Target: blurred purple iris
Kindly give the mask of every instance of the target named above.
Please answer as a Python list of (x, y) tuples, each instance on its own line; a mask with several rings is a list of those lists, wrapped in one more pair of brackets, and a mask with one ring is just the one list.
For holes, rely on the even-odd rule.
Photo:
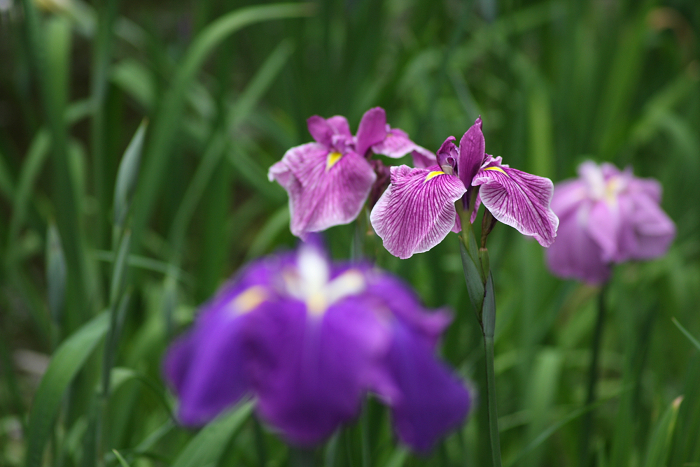
[(597, 285), (608, 280), (611, 270), (611, 264), (632, 260), (651, 259), (665, 254), (675, 235), (675, 225), (659, 206), (661, 198), (661, 186), (656, 180), (635, 178), (630, 168), (622, 172), (610, 163), (604, 163), (600, 166), (588, 160), (578, 167), (579, 178), (558, 183), (555, 188), (551, 207), (561, 220), (558, 237), (547, 253), (548, 264), (553, 272), (559, 276), (574, 278)]
[(368, 160), (372, 152), (396, 159), (412, 152), (416, 164), (423, 164), (435, 157), (432, 153), (418, 146), (409, 139), (407, 134), (399, 129), (391, 129), (387, 123), (384, 109), (378, 107), (368, 110), (362, 117), (356, 136), (352, 136), (346, 117), (336, 116), (326, 119), (319, 116), (312, 116), (307, 121), (308, 129), (315, 141), (289, 149), (280, 161), (269, 169), (268, 178), (277, 182), (288, 192), (291, 218), (291, 232), (304, 240), (307, 233), (321, 231), (333, 226), (350, 223), (358, 216), (377, 178), (375, 171)]
[(445, 310), (429, 312), (420, 305), (413, 292), (396, 278), (365, 265), (331, 264), (318, 247), (304, 244), (297, 252), (273, 256), (252, 263), (203, 307), (193, 328), (169, 348), (164, 365), (166, 378), (180, 400), (178, 417), (186, 425), (203, 425), (247, 394), (255, 396), (258, 414), (292, 443), (309, 446), (322, 441), (342, 424), (356, 418), (367, 393), (372, 392), (391, 408), (396, 433), (403, 442), (420, 451), (429, 450), (439, 438), (462, 423), (469, 409), (471, 398), (461, 381), (435, 355), (436, 342), (451, 319)]
[(479, 205), (483, 203), (496, 220), (516, 228), (522, 234), (533, 237), (543, 246), (548, 247), (555, 239), (559, 220), (549, 207), (553, 191), (551, 180), (514, 169), (503, 163), (500, 157), (493, 157), (485, 153), (485, 142), (481, 127), (483, 122), (478, 118), (462, 137), (458, 148), (454, 143), (455, 137), (449, 137), (438, 150), (436, 163), (426, 168), (410, 168), (406, 166), (391, 167), (391, 183), (374, 207), (370, 218), (375, 231), (383, 240), (385, 248), (394, 255), (403, 259), (431, 249), (445, 238), (450, 231), (461, 232), (461, 224), (454, 205), (461, 198), (468, 209), (472, 191), (479, 187), (471, 219), (473, 223)]

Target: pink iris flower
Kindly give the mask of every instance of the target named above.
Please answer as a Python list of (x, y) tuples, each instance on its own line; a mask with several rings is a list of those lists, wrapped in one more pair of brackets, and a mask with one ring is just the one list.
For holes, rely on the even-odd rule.
[(578, 166), (579, 178), (558, 183), (555, 188), (552, 208), (561, 220), (558, 238), (547, 252), (548, 265), (557, 276), (574, 278), (590, 283), (599, 284), (609, 280), (612, 264), (633, 260), (648, 260), (665, 254), (675, 235), (675, 225), (659, 206), (661, 195), (661, 185), (655, 180), (634, 177), (630, 168), (621, 171), (611, 164), (605, 163), (599, 166), (590, 160)]
[(376, 106), (362, 116), (356, 136), (352, 135), (346, 117), (336, 116), (326, 119), (319, 116), (312, 116), (307, 121), (309, 131), (315, 141), (289, 149), (280, 161), (269, 168), (268, 177), (270, 181), (276, 181), (288, 192), (291, 218), (291, 232), (304, 240), (309, 232), (322, 231), (332, 226), (350, 223), (357, 217), (365, 203), (377, 178), (374, 168), (368, 159), (372, 153), (397, 158), (413, 152), (415, 164), (421, 165), (435, 157), (432, 153), (418, 146), (409, 139), (406, 133), (399, 129), (392, 129), (387, 125), (385, 110)]
[(472, 214), (471, 223), (475, 218), (479, 205), (483, 204), (491, 213), (496, 220), (513, 227), (525, 235), (534, 237), (542, 246), (548, 247), (555, 239), (559, 220), (549, 206), (554, 189), (551, 180), (514, 169), (502, 163), (502, 159), (486, 154), (481, 118), (462, 136), (458, 148), (454, 143), (455, 138), (451, 136), (442, 145), (432, 166), (412, 168), (404, 165), (391, 168), (391, 183), (372, 210), (370, 218), (375, 231), (383, 240), (385, 248), (395, 256), (404, 259), (418, 253), (428, 251), (444, 239), (450, 231), (461, 232), (461, 225), (454, 203), (461, 199), (466, 207), (471, 197), (472, 191), (479, 188)]

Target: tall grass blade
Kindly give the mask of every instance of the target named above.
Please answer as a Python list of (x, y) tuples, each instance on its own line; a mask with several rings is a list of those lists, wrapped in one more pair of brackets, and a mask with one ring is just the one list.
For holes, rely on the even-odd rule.
[(143, 178), (137, 191), (139, 209), (135, 212), (134, 233), (139, 236), (149, 217), (157, 196), (175, 134), (178, 130), (185, 104), (186, 93), (207, 56), (227, 37), (243, 27), (262, 21), (276, 19), (309, 16), (313, 10), (311, 4), (271, 4), (269, 5), (248, 7), (226, 14), (209, 25), (195, 38), (178, 67), (170, 87), (165, 94), (161, 108), (154, 119), (151, 139), (148, 148), (148, 161), (144, 167)]
[(31, 411), (29, 415), (28, 431), (26, 435), (27, 441), (27, 448), (25, 462), (25, 467), (41, 467), (44, 449), (50, 437), (52, 428), (62, 400), (71, 382), (107, 331), (109, 320), (108, 314), (104, 313), (94, 318), (83, 326), (63, 342), (54, 354), (35, 394)]
[(251, 414), (254, 402), (243, 402), (232, 411), (223, 415), (203, 428), (187, 445), (174, 462), (171, 467), (198, 467), (216, 463), (224, 452), (231, 439)]

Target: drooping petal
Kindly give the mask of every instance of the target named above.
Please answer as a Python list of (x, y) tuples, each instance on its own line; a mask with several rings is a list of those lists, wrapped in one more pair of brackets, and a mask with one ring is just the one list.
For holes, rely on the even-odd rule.
[(603, 260), (602, 249), (590, 236), (587, 229), (592, 202), (583, 199), (574, 209), (569, 209), (561, 215), (556, 239), (546, 252), (548, 266), (557, 276), (576, 279), (593, 284), (602, 284), (609, 279), (611, 271), (610, 263)]
[(433, 350), (439, 338), (453, 319), (451, 315), (447, 309), (439, 309), (431, 312), (427, 311), (420, 305), (420, 301), (413, 290), (408, 286), (396, 278), (387, 274), (369, 272), (367, 293), (381, 299), (381, 303), (377, 308), (390, 310), (393, 317), (403, 325), (413, 330), (417, 337), (421, 338)]
[(277, 361), (258, 386), (258, 410), (262, 417), (281, 432), (291, 442), (301, 445), (312, 445), (322, 441), (342, 424), (358, 416), (364, 392), (377, 381), (381, 366), (381, 359), (389, 345), (390, 336), (387, 329), (375, 316), (372, 309), (363, 297), (351, 298), (335, 303), (320, 316), (314, 316), (308, 313), (290, 313), (283, 310), (269, 310), (267, 332), (268, 345), (275, 348)]
[(502, 166), (500, 167), (488, 167), (480, 170), (471, 183), (475, 186), (480, 185), (479, 196), (481, 201), (497, 220), (515, 228), (524, 235), (532, 236), (543, 246), (547, 247), (552, 244), (556, 235), (559, 220), (550, 207), (550, 203), (553, 193), (553, 184), (549, 179), (529, 174), (512, 168)]
[(616, 197), (612, 202), (600, 201), (593, 204), (588, 215), (588, 220), (586, 228), (590, 236), (601, 248), (602, 261), (606, 262), (617, 262), (623, 260), (623, 253), (621, 249), (620, 238), (623, 221), (619, 200)]
[(404, 131), (397, 128), (389, 129), (389, 130), (384, 139), (371, 147), (372, 151), (376, 154), (384, 155), (391, 158), (399, 158), (404, 156), (415, 150), (431, 153), (415, 144)]
[(416, 145), (414, 149), (411, 153), (413, 159), (413, 163), (415, 168), (427, 168), (437, 164), (437, 159), (435, 154), (428, 150), (422, 147)]
[(428, 452), (442, 436), (461, 425), (471, 405), (471, 397), (461, 381), (454, 376), (444, 364), (438, 361), (429, 345), (417, 336), (413, 330), (397, 322), (393, 327), (394, 331), (392, 345), (386, 360), (387, 370), (391, 376), (396, 387), (392, 394), (385, 394), (378, 390), (379, 395), (385, 397), (392, 411), (393, 424), (400, 439), (417, 451)]
[(620, 242), (621, 260), (631, 259), (636, 260), (646, 260), (665, 255), (676, 233), (675, 226), (673, 222), (659, 206), (657, 201), (645, 192), (638, 192), (628, 194), (620, 197), (620, 203), (624, 216), (625, 222), (622, 227)]
[(180, 400), (178, 418), (184, 425), (197, 426), (206, 424), (227, 408), (233, 405), (250, 390), (249, 380), (246, 371), (246, 360), (245, 317), (237, 317), (232, 311), (230, 315), (216, 320), (209, 320), (190, 333), (180, 338), (169, 350), (164, 363), (165, 378), (170, 383)]
[(376, 176), (368, 162), (362, 157), (352, 152), (344, 154), (329, 152), (322, 144), (311, 143), (289, 149), (281, 161), (271, 167), (268, 174), (269, 179), (278, 181), (288, 192), (291, 218), (291, 230), (294, 235), (304, 238), (306, 233), (324, 230), (332, 226), (349, 223), (356, 218), (365, 202)]
[(379, 200), (371, 212), (370, 219), (375, 231), (383, 240), (385, 248), (394, 255), (404, 259), (421, 252), (427, 251), (442, 241), (455, 225), (456, 213), (454, 204), (467, 190), (457, 176), (444, 174), (437, 165), (430, 169), (412, 169), (406, 166), (391, 167), (391, 184)]
[(356, 137), (356, 150), (357, 154), (364, 156), (366, 152), (370, 147), (383, 141), (387, 135), (386, 114), (383, 108), (379, 107), (375, 107), (366, 111), (360, 122)]
[(482, 131), (482, 122), (480, 116), (471, 127), (465, 132), (460, 141), (459, 150), (458, 173), (461, 180), (469, 189), (468, 194), (471, 192), (472, 181), (481, 167), (485, 157), (485, 140)]

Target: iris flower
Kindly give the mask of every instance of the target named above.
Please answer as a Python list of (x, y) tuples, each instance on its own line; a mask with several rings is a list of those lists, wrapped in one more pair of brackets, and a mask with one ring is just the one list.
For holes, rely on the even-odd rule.
[(548, 264), (553, 272), (559, 276), (574, 278), (597, 285), (608, 280), (611, 270), (611, 264), (634, 260), (651, 259), (665, 254), (675, 235), (675, 225), (659, 206), (661, 198), (661, 186), (656, 180), (633, 177), (630, 167), (622, 172), (610, 163), (604, 163), (600, 166), (589, 160), (578, 167), (579, 178), (558, 183), (555, 188), (552, 208), (562, 220), (558, 237), (547, 253)]
[(304, 243), (297, 252), (269, 257), (252, 263), (203, 307), (193, 328), (171, 346), (167, 353), (164, 366), (166, 378), (180, 400), (178, 416), (182, 423), (193, 426), (204, 424), (245, 396), (254, 396), (258, 415), (294, 444), (308, 446), (321, 442), (342, 424), (356, 418), (366, 393), (372, 392), (390, 407), (396, 432), (402, 441), (417, 450), (426, 451), (441, 437), (462, 423), (470, 406), (470, 395), (462, 383), (435, 355), (436, 342), (451, 319), (445, 310), (429, 312), (420, 305), (411, 289), (394, 277), (365, 265), (331, 264), (318, 247)]
[(370, 218), (375, 231), (383, 240), (385, 248), (394, 255), (404, 259), (418, 253), (428, 251), (444, 239), (450, 231), (461, 232), (461, 225), (454, 203), (461, 199), (467, 208), (473, 191), (479, 188), (471, 218), (473, 223), (479, 205), (483, 204), (491, 213), (496, 220), (513, 227), (525, 235), (534, 237), (541, 245), (547, 247), (552, 244), (558, 227), (558, 219), (549, 206), (553, 191), (551, 180), (514, 169), (503, 163), (501, 157), (494, 157), (485, 153), (485, 142), (481, 127), (483, 122), (478, 118), (462, 137), (458, 148), (454, 143), (455, 139), (452, 135), (444, 142), (438, 151), (435, 163), (427, 168), (411, 168), (404, 165), (391, 168), (391, 183), (372, 210)]
[(288, 192), (292, 233), (302, 239), (306, 238), (307, 233), (321, 231), (333, 226), (350, 223), (358, 216), (377, 178), (374, 168), (368, 159), (371, 153), (380, 154), (396, 159), (412, 152), (418, 164), (426, 162), (435, 155), (411, 142), (406, 133), (399, 129), (392, 129), (387, 125), (385, 109), (377, 107), (369, 110), (362, 116), (356, 136), (352, 136), (346, 117), (336, 116), (326, 119), (319, 116), (312, 116), (307, 121), (308, 129), (315, 141), (289, 149), (280, 161), (269, 168), (268, 177), (270, 181), (276, 181)]

